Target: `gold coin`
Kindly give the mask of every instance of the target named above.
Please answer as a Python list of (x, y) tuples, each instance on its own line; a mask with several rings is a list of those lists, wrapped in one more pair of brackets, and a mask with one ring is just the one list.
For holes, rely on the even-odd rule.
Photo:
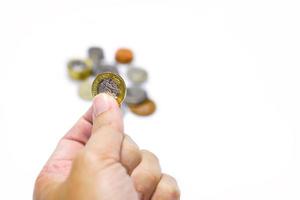
[(126, 64), (130, 63), (133, 59), (133, 53), (130, 49), (124, 48), (120, 48), (122, 49), (118, 49), (115, 56), (115, 60), (120, 63), (125, 64)]
[(92, 93), (93, 97), (100, 93), (106, 93), (110, 95), (116, 99), (119, 105), (122, 103), (126, 95), (126, 86), (125, 82), (121, 76), (117, 74), (110, 72), (103, 72), (105, 73), (98, 74), (93, 82), (92, 87)]
[(84, 80), (90, 76), (92, 72), (92, 63), (88, 58), (87, 60), (73, 59), (74, 60), (70, 60), (67, 65), (68, 69), (68, 72), (71, 78), (75, 80)]
[(155, 102), (149, 99), (146, 99), (145, 101), (139, 104), (128, 104), (129, 109), (134, 113), (141, 116), (148, 116), (154, 113), (156, 109), (156, 105)]
[(92, 84), (92, 80), (90, 79), (88, 79), (84, 81), (79, 85), (79, 89), (78, 92), (80, 97), (85, 100), (91, 101), (93, 98), (91, 90)]

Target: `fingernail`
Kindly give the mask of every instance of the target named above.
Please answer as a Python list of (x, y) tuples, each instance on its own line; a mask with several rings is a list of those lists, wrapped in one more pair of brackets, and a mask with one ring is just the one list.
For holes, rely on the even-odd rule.
[(115, 101), (110, 95), (104, 93), (100, 93), (94, 98), (93, 103), (93, 118), (94, 118), (110, 109), (116, 102)]

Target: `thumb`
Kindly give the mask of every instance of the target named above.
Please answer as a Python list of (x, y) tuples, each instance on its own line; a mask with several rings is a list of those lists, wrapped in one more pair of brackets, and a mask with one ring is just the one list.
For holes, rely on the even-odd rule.
[(123, 132), (123, 122), (122, 113), (118, 104), (116, 100), (111, 96), (107, 94), (103, 93), (101, 93), (94, 98), (92, 107), (93, 111), (93, 116), (92, 114), (93, 120), (93, 128), (92, 132), (94, 132), (98, 129), (102, 127), (102, 126), (109, 125), (118, 130), (122, 132)]
[(108, 159), (116, 161), (120, 161), (120, 155), (121, 147), (124, 135), (123, 132), (123, 123), (122, 114), (119, 107), (117, 102), (114, 98), (107, 94), (101, 93), (94, 98), (93, 104), (92, 109), (93, 107), (93, 123), (92, 134), (89, 140), (86, 145), (86, 150), (98, 157), (101, 161)]

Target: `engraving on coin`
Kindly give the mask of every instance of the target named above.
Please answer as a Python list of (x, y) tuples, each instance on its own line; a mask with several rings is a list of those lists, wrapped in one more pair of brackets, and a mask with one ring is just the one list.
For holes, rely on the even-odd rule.
[(84, 81), (79, 85), (79, 91), (78, 89), (79, 95), (80, 97), (85, 100), (89, 100), (89, 101), (93, 99), (92, 93), (91, 90), (92, 84), (92, 80), (90, 79), (88, 79)]
[(120, 63), (125, 64), (126, 64), (130, 63), (133, 59), (133, 53), (130, 49), (124, 48), (120, 48), (122, 49), (118, 49), (115, 56), (115, 60)]
[(109, 79), (105, 79), (102, 81), (101, 81), (98, 89), (98, 93), (107, 93), (111, 94), (115, 99), (119, 94), (119, 90), (117, 85), (110, 77)]
[(83, 80), (87, 78), (91, 75), (92, 69), (92, 65), (91, 61), (87, 59), (87, 60), (74, 59), (69, 61), (67, 66), (68, 68), (68, 72), (71, 78), (75, 80)]
[(129, 68), (127, 72), (128, 79), (131, 81), (135, 84), (139, 84), (143, 83), (147, 80), (148, 76), (147, 72), (146, 71), (146, 70), (140, 68), (134, 67), (130, 68)]
[(93, 97), (100, 93), (106, 93), (114, 97), (120, 105), (124, 99), (126, 95), (126, 87), (125, 83), (123, 79), (120, 75), (112, 73), (113, 72), (103, 72), (105, 73), (98, 74), (94, 81), (93, 80), (92, 89), (92, 93)]
[(129, 109), (134, 113), (141, 116), (148, 116), (154, 113), (156, 109), (156, 105), (155, 105), (154, 101), (150, 100), (151, 99), (146, 99), (145, 101), (139, 104), (128, 104)]
[(92, 61), (93, 63), (97, 63), (101, 62), (104, 58), (104, 53), (102, 48), (98, 47), (90, 47), (88, 50), (88, 56)]
[(139, 87), (129, 87), (128, 89), (127, 87), (127, 92), (126, 96), (125, 101), (127, 104), (138, 104), (146, 100), (147, 98), (147, 96), (146, 91)]

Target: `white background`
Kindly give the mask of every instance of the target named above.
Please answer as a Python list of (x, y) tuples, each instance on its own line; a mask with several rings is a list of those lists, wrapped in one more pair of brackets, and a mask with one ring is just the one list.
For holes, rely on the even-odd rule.
[(176, 177), (180, 185), (183, 200), (300, 200), (300, 194), (300, 69), (300, 8), (299, 1), (284, 0), (220, 1), (156, 0), (148, 1), (136, 0), (122, 1), (26, 0), (1, 0), (0, 5), (0, 139), (0, 199), (31, 199), (34, 180), (58, 141), (87, 108), (90, 104), (77, 97), (77, 84), (68, 79), (65, 64), (70, 57), (86, 57), (86, 49), (91, 45), (101, 45), (105, 50), (108, 61), (112, 61), (115, 50), (123, 46), (132, 48), (136, 56), (135, 64), (149, 70), (150, 79), (146, 85), (150, 97), (157, 101), (158, 109), (154, 116), (141, 118), (128, 113), (125, 117), (126, 132), (134, 138), (141, 148), (149, 149), (159, 156), (164, 171)]

